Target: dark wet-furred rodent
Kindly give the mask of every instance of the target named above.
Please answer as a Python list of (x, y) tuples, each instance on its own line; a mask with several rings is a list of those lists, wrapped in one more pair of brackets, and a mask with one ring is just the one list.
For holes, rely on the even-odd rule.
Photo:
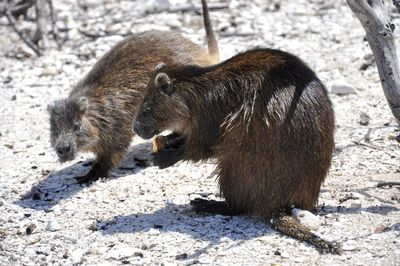
[(149, 84), (133, 126), (135, 132), (140, 136), (147, 139), (160, 132), (168, 129), (178, 133), (177, 141), (171, 140), (172, 145), (158, 151), (154, 156), (155, 164), (165, 168), (179, 160), (200, 161), (215, 157), (220, 189), (225, 200), (221, 202), (200, 200), (191, 201), (196, 210), (227, 214), (236, 214), (245, 213), (271, 220), (274, 227), (282, 232), (315, 245), (325, 251), (340, 253), (339, 246), (321, 239), (285, 213), (293, 206), (308, 210), (315, 208), (322, 183), (330, 166), (334, 144), (334, 115), (331, 102), (323, 85), (312, 70), (298, 58), (288, 53), (271, 49), (254, 49), (237, 55), (226, 61), (213, 66), (205, 67), (176, 64), (167, 65), (157, 70)]
[(80, 182), (90, 182), (102, 177), (107, 177), (110, 170), (120, 164), (130, 144), (133, 133), (130, 125), (147, 84), (156, 65), (161, 61), (169, 64), (174, 63), (209, 65), (219, 61), (218, 47), (209, 21), (206, 1), (202, 0), (204, 13), (204, 20), (209, 47), (209, 52), (176, 32), (151, 31), (134, 34), (118, 43), (97, 62), (86, 76), (73, 89), (67, 98), (56, 101), (48, 107), (50, 116), (51, 144), (55, 149), (61, 162), (74, 159), (79, 151), (93, 152), (97, 157), (92, 169), (87, 175), (76, 179)]

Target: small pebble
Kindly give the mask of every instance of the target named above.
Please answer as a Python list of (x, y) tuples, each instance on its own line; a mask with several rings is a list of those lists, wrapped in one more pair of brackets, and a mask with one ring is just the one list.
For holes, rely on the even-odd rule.
[(4, 144), (5, 147), (9, 149), (13, 149), (14, 147), (14, 145), (10, 144)]
[(8, 76), (6, 76), (3, 81), (3, 84), (8, 84), (14, 79), (12, 77)]
[(290, 256), (288, 252), (284, 251), (282, 251), (280, 255), (282, 258), (289, 258)]
[(298, 263), (302, 263), (305, 262), (306, 258), (304, 257), (294, 257), (293, 260)]
[(347, 242), (343, 243), (343, 245), (342, 249), (345, 251), (351, 251), (357, 249), (357, 241), (353, 240), (348, 240)]
[(181, 253), (183, 254), (179, 254), (175, 256), (175, 259), (178, 260), (183, 260), (187, 259), (188, 255), (185, 253)]
[(152, 236), (156, 236), (160, 234), (160, 231), (156, 229), (152, 228), (148, 231), (148, 234)]
[(59, 71), (56, 67), (50, 66), (48, 66), (44, 68), (41, 73), (42, 76), (53, 76), (58, 74), (59, 72)]
[(367, 69), (375, 63), (375, 59), (373, 55), (374, 54), (366, 54), (363, 58), (364, 60), (361, 65), (360, 64), (359, 70), (365, 70)]
[[(124, 245), (120, 244), (122, 245), (118, 245), (114, 246), (111, 250), (109, 250), (107, 254), (109, 258), (117, 260), (119, 260), (134, 256), (136, 254), (134, 253), (140, 252), (138, 249), (131, 247), (127, 245)], [(144, 255), (141, 252), (142, 256)]]
[(360, 116), (360, 120), (359, 121), (360, 125), (366, 126), (368, 125), (370, 120), (370, 116), (366, 113), (365, 112), (361, 112)]
[(70, 253), (69, 259), (73, 265), (81, 264), (83, 262), (84, 252), (82, 250), (78, 249), (73, 251)]
[(144, 256), (142, 252), (134, 252), (133, 256), (143, 258)]
[(212, 263), (212, 259), (208, 256), (205, 254), (201, 254), (203, 255), (200, 255), (198, 259), (198, 263), (202, 264), (211, 265)]
[(26, 229), (26, 234), (29, 235), (33, 233), (36, 228), (36, 225), (33, 223), (32, 223), (28, 225)]
[(97, 255), (101, 255), (106, 253), (108, 249), (107, 247), (98, 247), (96, 248), (92, 248), (90, 251), (91, 254)]
[(96, 222), (94, 222), (90, 224), (88, 228), (89, 230), (93, 231), (97, 231), (98, 230)]
[(64, 236), (63, 240), (65, 241), (63, 242), (69, 242), (74, 244), (77, 243), (77, 239), (73, 237), (69, 236)]
[(57, 221), (55, 220), (51, 220), (53, 221), (49, 221), (46, 227), (46, 230), (54, 232), (54, 231), (58, 231), (62, 228), (61, 227)]
[(146, 2), (146, 7), (149, 13), (150, 12), (161, 12), (167, 10), (168, 10), (171, 5), (170, 1), (168, 0), (149, 0), (147, 1)]
[(354, 94), (356, 93), (355, 88), (346, 81), (344, 80), (337, 80), (333, 82), (331, 86), (330, 92), (334, 94), (341, 95)]
[(352, 203), (350, 206), (350, 208), (355, 209), (361, 209), (362, 208), (362, 204), (360, 203)]

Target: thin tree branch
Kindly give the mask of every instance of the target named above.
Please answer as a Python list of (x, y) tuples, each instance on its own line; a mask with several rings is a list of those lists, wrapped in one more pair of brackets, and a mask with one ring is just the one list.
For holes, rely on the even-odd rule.
[(61, 48), (61, 43), (58, 37), (58, 30), (56, 26), (56, 13), (54, 12), (54, 8), (53, 1), (51, 0), (47, 0), (47, 2), (49, 6), (50, 17), (51, 25), (51, 31), (53, 38), (57, 44), (57, 47), (60, 48)]
[(400, 186), (400, 182), (379, 182), (377, 185), (377, 187), (390, 186), (388, 187), (396, 186)]
[(5, 10), (5, 14), (10, 24), (10, 25), (13, 29), (18, 35), (25, 43), (28, 46), (35, 52), (37, 56), (41, 56), (42, 54), (38, 46), (37, 46), (23, 33), (18, 29), (16, 25), (16, 21), (10, 11), (6, 5)]
[[(11, 14), (15, 17), (26, 13), (26, 11), (34, 5), (36, 1), (35, 0), (31, 0), (31, 1), (22, 2), (22, 3), (8, 8)], [(5, 15), (5, 11), (7, 6), (7, 3), (0, 3), (0, 18)]]

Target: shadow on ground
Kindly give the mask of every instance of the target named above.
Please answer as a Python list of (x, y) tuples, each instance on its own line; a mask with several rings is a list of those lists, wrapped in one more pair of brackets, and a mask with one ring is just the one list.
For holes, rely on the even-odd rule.
[(327, 205), (322, 208), (318, 208), (318, 213), (319, 215), (323, 215), (331, 213), (350, 214), (355, 214), (363, 212), (367, 212), (371, 213), (376, 214), (386, 215), (392, 212), (400, 212), (400, 209), (394, 206), (389, 205), (385, 205), (364, 207), (356, 208), (358, 207), (349, 207), (349, 208), (341, 206), (333, 206)]
[(138, 213), (125, 216), (117, 216), (110, 220), (98, 221), (97, 226), (98, 230), (104, 235), (108, 235), (124, 233), (131, 234), (144, 232), (148, 232), (152, 230), (157, 230), (162, 233), (165, 232), (173, 232), (187, 235), (192, 238), (208, 242), (205, 247), (199, 248), (191, 254), (186, 254), (184, 249), (178, 255), (184, 255), (184, 260), (196, 260), (201, 254), (206, 253), (208, 249), (218, 245), (227, 238), (237, 241), (233, 246), (240, 246), (244, 241), (270, 234), (279, 234), (259, 219), (242, 216), (201, 215), (195, 213), (191, 211), (189, 205), (166, 204), (166, 206), (152, 213)]
[[(20, 199), (13, 203), (25, 208), (29, 208), (37, 210), (48, 210), (60, 202), (60, 200), (68, 198), (74, 195), (87, 186), (87, 185), (78, 185), (74, 177), (83, 175), (89, 171), (91, 167), (91, 161), (87, 160), (88, 161), (78, 162), (59, 171), (53, 172), (49, 174), (45, 178), (34, 184), (30, 190), (22, 194)], [(141, 143), (130, 148), (122, 165), (117, 169), (113, 170), (111, 176), (106, 179), (101, 179), (105, 182), (112, 179), (128, 175), (137, 173), (144, 169), (148, 164), (150, 145), (150, 143)]]
[[(131, 234), (144, 232), (148, 232), (152, 230), (157, 230), (161, 232), (172, 232), (189, 235), (192, 239), (197, 239), (208, 242), (207, 246), (201, 248), (190, 254), (183, 253), (185, 260), (196, 260), (201, 254), (206, 253), (208, 249), (218, 245), (226, 238), (236, 241), (235, 246), (240, 246), (244, 241), (270, 234), (279, 234), (266, 223), (260, 219), (243, 216), (200, 215), (193, 213), (190, 209), (189, 205), (183, 205), (167, 204), (166, 206), (152, 213), (138, 213), (125, 216), (117, 216), (110, 220), (98, 221), (97, 226), (98, 230), (104, 235), (108, 235), (124, 233)], [(385, 215), (390, 212), (400, 211), (399, 209), (393, 206), (383, 205), (385, 206), (373, 206), (365, 208), (349, 208), (333, 206), (324, 206), (323, 210), (318, 208), (321, 215), (334, 212), (343, 214), (358, 213), (362, 211)], [(310, 247), (312, 246), (304, 242), (303, 244)]]

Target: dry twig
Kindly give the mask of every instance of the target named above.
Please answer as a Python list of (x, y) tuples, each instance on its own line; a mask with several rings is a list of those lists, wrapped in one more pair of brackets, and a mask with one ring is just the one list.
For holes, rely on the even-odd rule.
[(7, 5), (5, 8), (5, 12), (4, 12), (10, 24), (10, 25), (13, 29), (24, 42), (26, 44), (37, 54), (35, 55), (41, 56), (42, 54), (38, 46), (33, 43), (30, 38), (20, 31), (16, 25), (16, 21), (12, 14), (10, 10), (9, 11)]
[(6, 2), (2, 3), (0, 3), (0, 18), (5, 15), (6, 8), (8, 8), (8, 9), (13, 16), (13, 17), (17, 17), (21, 15), (26, 14), (27, 10), (32, 7), (35, 3), (35, 1), (33, 0), (28, 0), (17, 3), (15, 6), (9, 7), (10, 6), (7, 7), (8, 4)]
[(396, 186), (400, 186), (400, 182), (379, 182), (377, 185), (377, 187), (390, 186), (388, 187)]

